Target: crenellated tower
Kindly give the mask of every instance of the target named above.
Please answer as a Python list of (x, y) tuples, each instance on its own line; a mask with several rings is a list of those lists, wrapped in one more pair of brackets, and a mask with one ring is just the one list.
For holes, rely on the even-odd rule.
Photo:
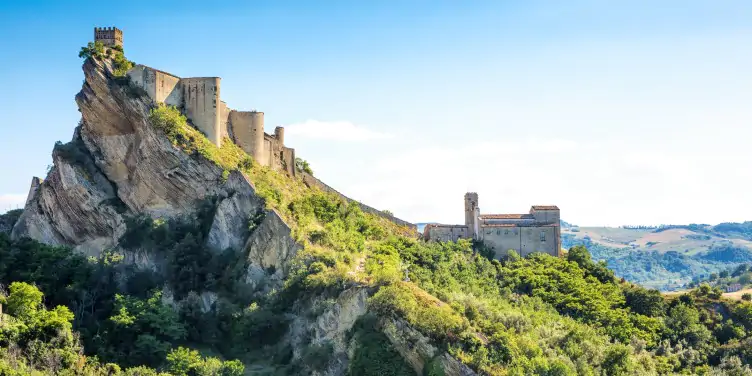
[(112, 47), (116, 46), (123, 47), (123, 31), (115, 27), (104, 27), (100, 28), (96, 27), (94, 29), (94, 42), (101, 42), (107, 47)]

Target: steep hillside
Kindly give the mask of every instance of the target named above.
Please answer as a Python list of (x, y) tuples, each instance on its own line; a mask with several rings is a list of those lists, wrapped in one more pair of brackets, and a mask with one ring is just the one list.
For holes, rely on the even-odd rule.
[(596, 260), (603, 260), (615, 271), (616, 275), (645, 286), (668, 290), (679, 289), (690, 283), (743, 263), (752, 261), (752, 239), (749, 232), (750, 222), (744, 223), (725, 223), (714, 226), (704, 225), (623, 228), (566, 226), (562, 230), (563, 246), (586, 245)]
[(697, 290), (696, 299), (665, 300), (658, 292), (619, 282), (610, 270), (592, 261), (585, 247), (572, 247), (564, 259), (541, 254), (490, 261), (486, 248), (469, 242), (423, 243), (412, 230), (361, 210), (360, 206), (289, 175), (261, 166), (228, 139), (218, 148), (188, 122), (178, 109), (153, 103), (122, 76), (127, 65), (121, 55), (93, 54), (84, 63), (85, 84), (76, 99), (83, 116), (71, 142), (54, 146), (54, 166), (16, 221), (13, 213), (0, 221), (14, 225), (10, 236), (0, 231), (0, 282), (10, 289), (1, 295), (5, 313), (0, 319), (0, 374), (156, 375), (158, 371), (176, 375), (571, 375), (748, 374), (749, 352), (752, 304), (702, 300), (709, 292)]

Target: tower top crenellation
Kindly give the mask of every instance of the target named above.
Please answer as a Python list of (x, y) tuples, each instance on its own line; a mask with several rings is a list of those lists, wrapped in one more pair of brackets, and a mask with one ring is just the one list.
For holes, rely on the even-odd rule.
[(114, 26), (109, 27), (94, 27), (94, 42), (101, 42), (108, 47), (112, 47), (116, 46), (123, 47), (123, 31)]

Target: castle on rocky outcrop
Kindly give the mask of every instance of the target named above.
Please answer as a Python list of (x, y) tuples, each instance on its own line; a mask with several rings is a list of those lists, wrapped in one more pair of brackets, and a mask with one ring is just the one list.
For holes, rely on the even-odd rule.
[(101, 42), (107, 47), (112, 47), (116, 46), (123, 47), (123, 34), (121, 30), (115, 27), (105, 27), (101, 28), (94, 28), (94, 40)]
[[(285, 171), (292, 176), (298, 176), (309, 186), (315, 186), (323, 190), (337, 195), (349, 202), (354, 201), (306, 172), (298, 171), (295, 166), (295, 150), (284, 145), (284, 127), (276, 127), (273, 136), (264, 132), (264, 113), (256, 111), (239, 111), (230, 109), (221, 98), (221, 79), (217, 77), (200, 77), (182, 78), (166, 72), (143, 65), (137, 65), (126, 73), (131, 83), (143, 89), (154, 102), (178, 107), (195, 127), (204, 133), (210, 141), (219, 147), (225, 138), (230, 139), (261, 165)], [(123, 47), (123, 32), (115, 27), (95, 28), (95, 42), (101, 42), (106, 47)], [(363, 211), (383, 217), (399, 225), (418, 230), (416, 225), (395, 217), (388, 213), (358, 202)], [(29, 197), (32, 197), (39, 182), (33, 179)]]
[[(295, 150), (284, 146), (284, 127), (276, 127), (273, 135), (265, 134), (264, 129), (264, 113), (255, 111), (239, 111), (230, 109), (221, 98), (221, 77), (198, 77), (182, 78), (166, 72), (143, 65), (137, 65), (126, 73), (132, 83), (144, 89), (155, 102), (178, 107), (195, 127), (204, 133), (211, 142), (220, 147), (223, 138), (229, 138), (250, 155), (260, 164), (278, 170), (284, 170), (291, 175), (295, 176)], [(122, 31), (114, 27), (95, 28), (95, 42), (102, 42), (106, 47), (123, 46)]]
[(477, 193), (465, 193), (465, 225), (427, 224), (423, 234), (425, 240), (448, 241), (455, 241), (462, 238), (481, 241), (494, 250), (497, 258), (501, 257), (509, 250), (513, 250), (523, 257), (534, 252), (541, 252), (556, 256), (560, 254), (561, 245), (560, 230), (560, 209), (555, 206), (532, 206), (528, 214), (480, 214)]

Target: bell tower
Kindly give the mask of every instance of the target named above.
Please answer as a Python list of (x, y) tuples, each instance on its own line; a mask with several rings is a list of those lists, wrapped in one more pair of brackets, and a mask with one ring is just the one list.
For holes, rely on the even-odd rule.
[(465, 215), (465, 224), (468, 228), (468, 232), (472, 237), (477, 239), (478, 231), (479, 233), (478, 224), (478, 218), (480, 214), (478, 203), (478, 194), (474, 192), (469, 192), (464, 195)]

